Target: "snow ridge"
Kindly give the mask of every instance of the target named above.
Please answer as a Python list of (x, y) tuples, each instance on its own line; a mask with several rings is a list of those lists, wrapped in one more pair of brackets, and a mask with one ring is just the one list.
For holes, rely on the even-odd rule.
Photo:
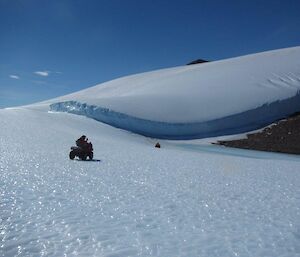
[(83, 115), (125, 130), (151, 137), (167, 139), (192, 139), (218, 136), (245, 132), (263, 127), (275, 121), (300, 111), (300, 47), (294, 47), (244, 56), (192, 66), (177, 67), (133, 75), (106, 82), (78, 92), (51, 100), (44, 104), (53, 111), (61, 111)]
[(70, 101), (54, 103), (50, 105), (50, 111), (65, 112), (81, 115), (106, 123), (115, 127), (123, 129), (143, 135), (156, 138), (181, 140), (184, 139), (193, 139), (241, 133), (257, 129), (269, 124), (276, 120), (286, 117), (298, 110), (300, 110), (300, 93), (298, 90), (296, 95), (290, 98), (282, 100), (278, 100), (269, 104), (267, 103), (257, 108), (218, 119), (210, 120), (205, 122), (185, 123), (174, 123), (154, 121), (135, 117), (103, 107), (81, 103), (77, 101)]

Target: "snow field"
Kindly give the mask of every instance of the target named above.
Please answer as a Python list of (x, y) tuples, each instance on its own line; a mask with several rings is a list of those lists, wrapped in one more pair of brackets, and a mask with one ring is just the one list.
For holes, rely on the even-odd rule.
[[(16, 109), (14, 110), (0, 110), (0, 175), (1, 213), (0, 256), (60, 256), (65, 254), (69, 256), (253, 256), (300, 256), (300, 189), (300, 164), (298, 156), (283, 161), (285, 155), (268, 154), (268, 158), (262, 153), (257, 152), (249, 158), (235, 156), (222, 147), (217, 147), (219, 153), (190, 151), (185, 144), (161, 141), (162, 149), (153, 148), (155, 141), (120, 130), (84, 117), (61, 113), (47, 113), (35, 110)], [(81, 134), (86, 134), (94, 144), (95, 158), (102, 161), (86, 162), (68, 160), (69, 148)]]

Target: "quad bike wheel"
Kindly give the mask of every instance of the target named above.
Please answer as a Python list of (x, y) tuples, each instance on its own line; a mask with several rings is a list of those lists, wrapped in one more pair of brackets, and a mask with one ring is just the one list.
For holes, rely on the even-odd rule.
[(75, 157), (75, 154), (72, 150), (69, 154), (69, 157), (72, 161)]
[(88, 156), (90, 161), (91, 160), (93, 159), (93, 152), (91, 152)]

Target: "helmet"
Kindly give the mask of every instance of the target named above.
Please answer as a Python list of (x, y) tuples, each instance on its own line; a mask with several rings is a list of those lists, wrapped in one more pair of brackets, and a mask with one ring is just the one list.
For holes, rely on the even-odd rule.
[(79, 138), (84, 139), (87, 137), (84, 135), (83, 135)]

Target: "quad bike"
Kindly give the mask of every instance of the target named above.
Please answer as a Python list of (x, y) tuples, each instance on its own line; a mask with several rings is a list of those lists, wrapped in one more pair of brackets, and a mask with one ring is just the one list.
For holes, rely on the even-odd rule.
[(93, 159), (93, 148), (92, 143), (87, 143), (85, 147), (84, 148), (76, 146), (72, 146), (69, 155), (69, 157), (72, 161), (76, 156), (80, 159), (86, 161), (88, 156), (90, 161), (91, 160)]

